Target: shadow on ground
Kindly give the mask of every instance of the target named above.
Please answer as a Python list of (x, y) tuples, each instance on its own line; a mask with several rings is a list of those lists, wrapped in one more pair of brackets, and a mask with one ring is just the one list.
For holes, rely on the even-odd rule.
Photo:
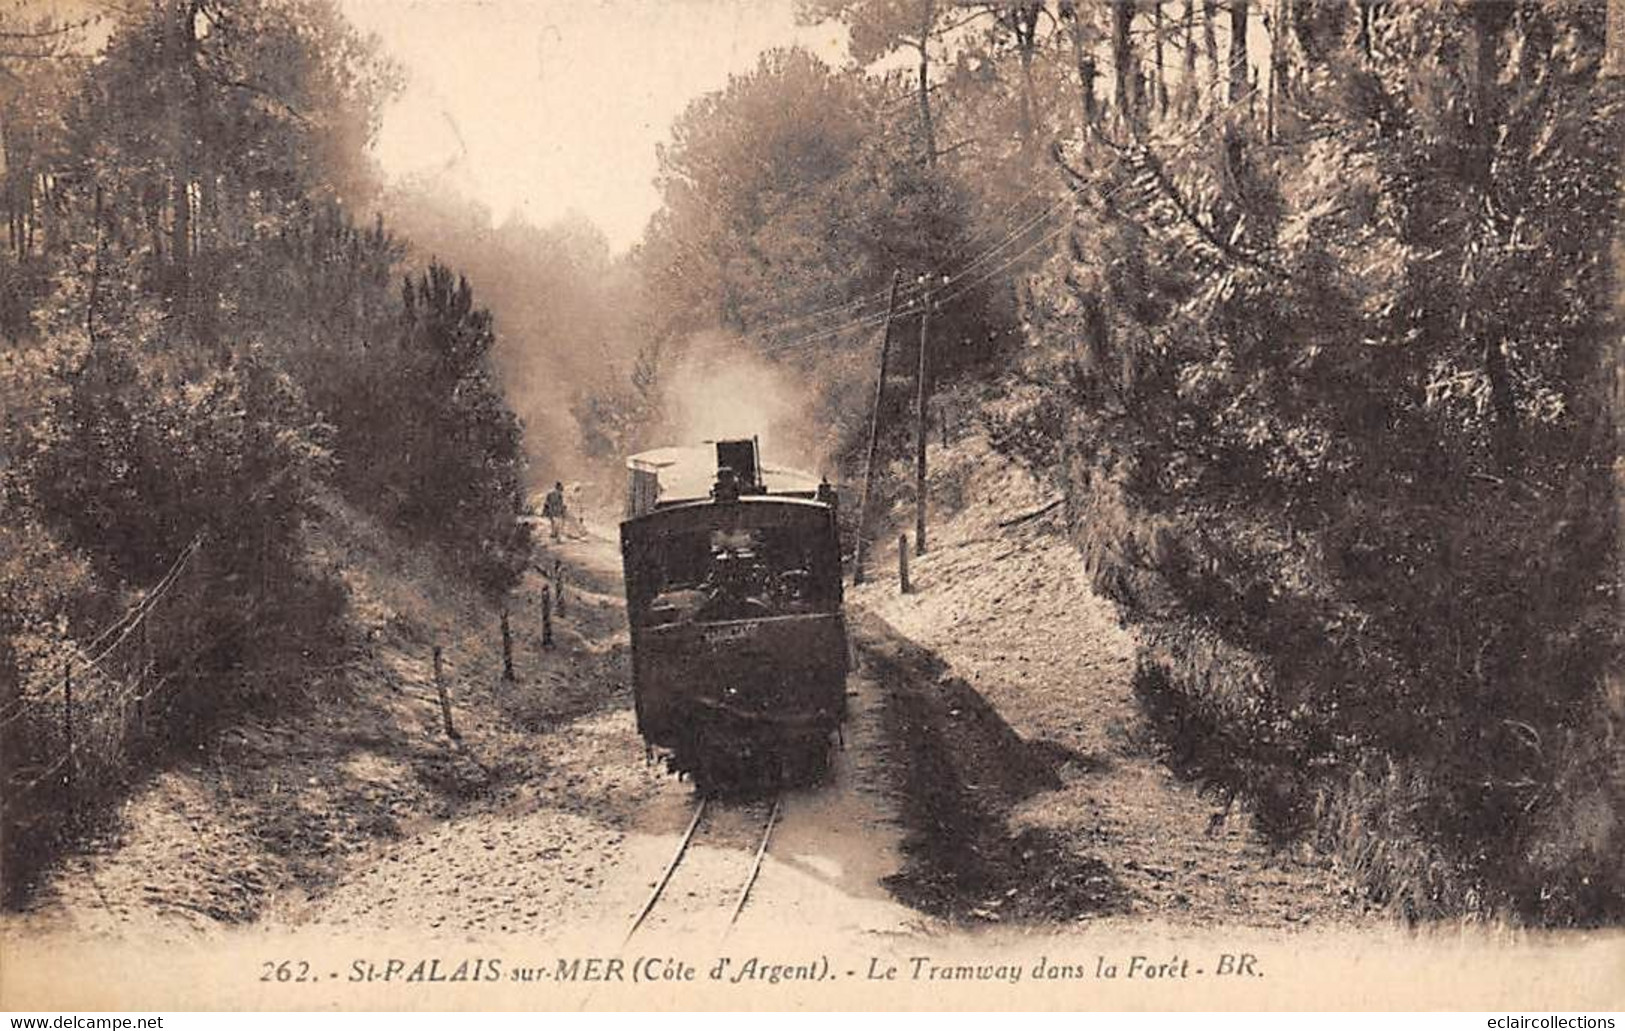
[(1049, 833), (1035, 829), (1012, 834), (1005, 817), (1023, 799), (1061, 786), (1059, 769), (1070, 762), (1088, 768), (1089, 760), (1054, 742), (1025, 740), (963, 679), (950, 676), (942, 659), (898, 633), (878, 615), (854, 611), (848, 622), (862, 666), (884, 687), (886, 735), (903, 802), (905, 867), (887, 879), (887, 887), (904, 903), (936, 916), (963, 921), (1063, 921), (1124, 910), (1128, 895), (1103, 861), (1068, 850)]

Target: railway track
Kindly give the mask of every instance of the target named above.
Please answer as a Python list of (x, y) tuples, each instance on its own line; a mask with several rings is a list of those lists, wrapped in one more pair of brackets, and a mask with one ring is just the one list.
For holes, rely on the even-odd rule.
[[(704, 819), (710, 799), (701, 798), (697, 803), (688, 825), (677, 846), (641, 909), (633, 920), (622, 942), (623, 947), (630, 942), (656, 908), (673, 876), (681, 864)], [(775, 797), (764, 826), (748, 872), (739, 890), (728, 918), (727, 929), (732, 930), (747, 904), (764, 860), (774, 831), (782, 812), (782, 798)]]

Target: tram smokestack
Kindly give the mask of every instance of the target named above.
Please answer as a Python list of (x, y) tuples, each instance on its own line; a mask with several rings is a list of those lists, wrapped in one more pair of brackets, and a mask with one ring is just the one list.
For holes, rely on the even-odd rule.
[(750, 493), (762, 493), (764, 488), (760, 473), (757, 451), (757, 442), (753, 439), (734, 439), (716, 441), (717, 469), (720, 478), (725, 470), (729, 471), (741, 492)]

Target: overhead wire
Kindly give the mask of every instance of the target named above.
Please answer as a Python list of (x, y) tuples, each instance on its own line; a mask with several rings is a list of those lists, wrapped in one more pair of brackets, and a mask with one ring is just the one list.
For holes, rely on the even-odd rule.
[(159, 596), (166, 591), (181, 567), (189, 557), (191, 552), (202, 540), (201, 530), (181, 551), (166, 572), (154, 586), (148, 590), (142, 599), (132, 606), (121, 616), (83, 647), (85, 652), (93, 651), (110, 635), (116, 631), (128, 620), (135, 618), (137, 623), (145, 616)]
[[(1035, 241), (1008, 261), (988, 273), (978, 277), (957, 291), (946, 295), (936, 303), (945, 304), (967, 292), (979, 283), (1015, 265), (1023, 257), (1047, 240), (1057, 238), (1068, 227), (1058, 226), (1044, 237)], [(1222, 106), (1211, 111), (1197, 124), (1190, 129), (1181, 143), (1189, 142), (1199, 132), (1205, 129), (1208, 122), (1251, 97), (1258, 90), (1256, 86)], [(1100, 200), (1104, 203), (1126, 188), (1130, 183), (1125, 181), (1103, 194)]]
[[(947, 288), (1017, 242), (1027, 233), (1070, 201), (1070, 196), (1063, 194), (1004, 234), (1000, 240), (977, 255), (951, 275), (944, 277), (938, 288)], [(752, 336), (767, 336), (840, 312), (853, 311), (877, 304), (891, 292), (886, 288), (751, 329)], [(819, 339), (857, 328), (863, 328), (884, 320), (884, 314), (878, 311), (858, 316), (845, 324), (813, 331)], [(719, 343), (685, 352), (685, 358), (700, 357), (729, 350), (729, 344)], [(923, 290), (923, 286), (917, 282), (905, 284), (898, 292), (898, 299), (910, 304)], [(1043, 186), (1043, 179), (1035, 179), (1013, 206), (1018, 208)], [(1204, 116), (1204, 122), (1258, 90), (1254, 88), (1235, 101)], [(1209, 84), (1203, 99), (1210, 99), (1215, 89), (1226, 84), (1224, 80)], [(898, 101), (912, 101), (913, 97), (903, 96)], [(801, 337), (789, 343), (792, 347), (800, 343)], [(987, 234), (979, 234), (970, 239), (974, 241)], [(1206, 126), (1199, 125), (1193, 128), (1197, 131)]]
[[(751, 329), (752, 336), (767, 336), (838, 313), (878, 305), (891, 294), (889, 287)], [(975, 256), (941, 285), (948, 285), (953, 278), (967, 274), (1014, 243), (1041, 221), (1055, 212), (1070, 199), (1062, 195), (1006, 232), (1002, 239)], [(883, 319), (883, 312), (877, 311), (855, 316), (852, 321), (838, 327), (827, 327), (815, 331), (822, 339), (826, 331), (833, 335), (866, 324), (872, 319)], [(684, 358), (703, 357), (707, 354), (726, 351), (730, 345), (721, 343), (688, 350)], [(910, 282), (899, 288), (898, 298), (909, 303), (924, 290), (918, 282)], [(1018, 208), (1043, 186), (1043, 180), (1035, 180), (1013, 206)], [(971, 242), (990, 234), (983, 233), (969, 238)], [(686, 274), (678, 271), (679, 277), (688, 278)]]
[[(1062, 195), (1011, 229), (996, 243), (985, 249), (952, 274), (942, 278), (936, 288), (945, 289), (952, 287), (996, 255), (1017, 243), (1025, 235), (1073, 200), (1069, 195)], [(777, 346), (764, 349), (759, 353), (768, 355), (797, 350), (805, 343), (826, 339), (857, 329), (873, 328), (885, 322), (885, 313), (877, 311), (837, 325), (820, 329)], [(889, 290), (881, 290), (842, 304), (832, 306), (753, 330), (751, 335), (764, 336), (827, 313), (866, 305), (888, 295)], [(1257, 92), (1255, 85), (1237, 98), (1209, 111), (1200, 122), (1182, 134), (1185, 142), (1206, 128), (1211, 121)], [(913, 313), (912, 305), (924, 291), (922, 283), (916, 281), (899, 290), (898, 299), (904, 302), (895, 314)], [(729, 344), (719, 343), (687, 352), (686, 359), (729, 351)], [(1014, 262), (1005, 262), (990, 274), (978, 276), (971, 285), (982, 282), (1011, 266)], [(1211, 99), (1216, 87), (1210, 83), (1202, 99)], [(1030, 244), (1018, 253), (1021, 258), (1035, 249), (1035, 244)], [(1101, 199), (1106, 201), (1124, 187), (1119, 186)], [(1059, 232), (1051, 231), (1038, 239), (1053, 239)], [(1041, 183), (1035, 182), (1023, 199), (1035, 192)], [(962, 296), (965, 291), (961, 290), (951, 296)]]
[[(985, 249), (950, 276), (943, 277), (933, 288), (940, 289), (947, 288), (1017, 242), (1046, 219), (1054, 215), (1070, 198), (1064, 196), (1057, 199), (1007, 232), (1002, 239)], [(885, 311), (876, 311), (836, 325), (825, 327), (760, 350), (761, 355), (774, 355), (797, 350), (808, 344), (831, 338), (853, 330), (873, 328), (882, 324), (887, 316)], [(916, 310), (916, 302), (927, 292), (923, 278), (898, 291), (899, 307), (893, 312), (893, 316), (909, 314)], [(701, 359), (701, 367), (712, 363), (703, 361), (706, 357), (727, 352), (731, 347), (725, 342), (688, 350), (682, 360)], [(754, 330), (752, 336), (766, 336), (803, 319), (795, 319)], [(888, 289), (873, 296), (882, 297), (889, 295)]]
[[(1068, 227), (1059, 225), (1030, 242), (1013, 256), (967, 282), (962, 282), (974, 269), (994, 253), (1008, 247), (1033, 227), (1059, 205), (1054, 204), (1007, 236), (1004, 241), (985, 252), (955, 274), (943, 279), (944, 288), (962, 283), (959, 289), (945, 294), (933, 303), (939, 306), (962, 296), (981, 283), (1011, 268), (1039, 247), (1061, 235)], [(1227, 103), (1208, 112), (1199, 123), (1185, 132), (1180, 143), (1187, 143), (1219, 116), (1251, 97), (1258, 90), (1256, 86)], [(769, 355), (800, 349), (802, 345), (861, 326), (872, 328), (885, 320), (881, 318), (874, 320), (866, 320), (844, 327), (838, 327), (794, 341), (790, 345), (765, 351)], [(1104, 204), (1130, 184), (1124, 181), (1100, 197)], [(911, 313), (917, 309), (912, 303), (903, 313)]]

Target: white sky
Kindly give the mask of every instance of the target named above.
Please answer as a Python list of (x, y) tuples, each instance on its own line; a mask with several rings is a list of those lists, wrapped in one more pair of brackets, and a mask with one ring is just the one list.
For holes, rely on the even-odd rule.
[(836, 67), (847, 60), (844, 28), (796, 26), (791, 0), (343, 0), (345, 13), (363, 32), (374, 32), (410, 77), (405, 93), (387, 112), (375, 152), (388, 176), (443, 170), (460, 190), (489, 207), (497, 223), (516, 213), (541, 226), (574, 209), (600, 226), (616, 251), (631, 246), (658, 205), (655, 150), (690, 99), (725, 85), (729, 74), (750, 70), (763, 49), (800, 43)]

